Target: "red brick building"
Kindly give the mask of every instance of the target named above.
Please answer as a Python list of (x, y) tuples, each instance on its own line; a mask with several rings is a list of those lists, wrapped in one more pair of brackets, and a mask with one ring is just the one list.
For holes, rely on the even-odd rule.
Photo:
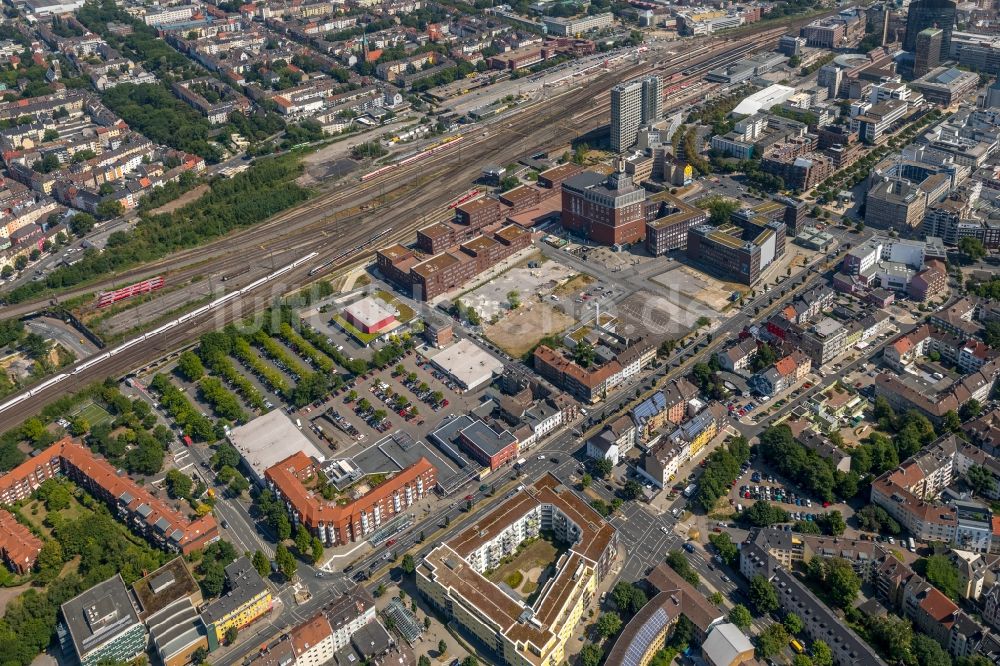
[(633, 183), (631, 178), (623, 172), (625, 163), (621, 162), (618, 171), (607, 178), (601, 174), (588, 171), (569, 178), (562, 183), (562, 199), (561, 222), (565, 229), (605, 245), (617, 245), (639, 242), (645, 237), (646, 225), (655, 215), (656, 205), (647, 201), (647, 191)]
[(455, 223), (469, 227), (474, 231), (501, 222), (504, 216), (500, 202), (492, 198), (485, 197), (464, 203), (455, 208)]
[(582, 167), (572, 163), (567, 163), (552, 168), (545, 171), (540, 174), (537, 181), (538, 186), (547, 189), (555, 189), (561, 187), (562, 183), (568, 179), (579, 174), (583, 171)]
[(362, 540), (387, 521), (408, 510), (411, 505), (431, 491), (436, 485), (436, 469), (425, 457), (346, 504), (327, 500), (307, 489), (305, 485), (317, 476), (319, 469), (312, 459), (299, 451), (266, 470), (264, 474), (268, 487), (284, 500), (295, 523), (303, 525), (329, 547)]
[(457, 288), (485, 270), (530, 245), (531, 237), (529, 232), (515, 225), (508, 225), (489, 235), (477, 236), (458, 246), (422, 259), (412, 251), (399, 245), (395, 245), (378, 251), (376, 257), (378, 267), (383, 275), (411, 293), (414, 298), (421, 300), (429, 300)]

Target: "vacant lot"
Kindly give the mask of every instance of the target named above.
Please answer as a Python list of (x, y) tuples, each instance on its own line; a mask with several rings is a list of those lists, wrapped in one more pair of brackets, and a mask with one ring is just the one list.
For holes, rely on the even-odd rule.
[[(508, 295), (515, 291), (520, 301), (525, 302), (533, 295), (542, 295), (561, 292), (561, 285), (574, 278), (574, 272), (569, 268), (555, 261), (545, 261), (541, 254), (537, 252), (526, 257), (514, 267), (472, 291), (462, 296), (461, 300), (470, 307), (474, 308), (484, 321), (489, 321), (497, 317), (502, 317), (509, 309)], [(534, 267), (527, 266), (528, 262), (536, 264)]]
[(489, 579), (497, 583), (504, 582), (522, 596), (528, 598), (537, 591), (542, 582), (542, 578), (557, 560), (560, 552), (554, 543), (544, 538), (537, 538), (489, 575)]
[(517, 310), (512, 312), (495, 324), (483, 327), (486, 337), (512, 357), (518, 358), (531, 351), (538, 342), (547, 336), (560, 332), (575, 323), (575, 319), (547, 302), (531, 299), (526, 302)]

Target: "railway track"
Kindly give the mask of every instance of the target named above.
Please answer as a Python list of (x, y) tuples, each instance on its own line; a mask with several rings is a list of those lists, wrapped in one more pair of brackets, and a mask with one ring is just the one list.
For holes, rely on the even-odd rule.
[[(352, 256), (338, 263), (330, 260), (371, 237), (374, 229), (392, 228), (379, 246), (410, 239), (415, 231), (429, 222), (427, 218), (414, 215), (414, 211), (433, 209), (467, 191), (468, 172), (476, 173), (482, 160), (509, 162), (531, 149), (543, 149), (565, 144), (568, 131), (578, 132), (601, 126), (610, 102), (593, 103), (596, 87), (604, 97), (614, 82), (653, 71), (666, 72), (697, 69), (689, 78), (700, 78), (708, 70), (769, 45), (789, 28), (785, 27), (734, 40), (723, 41), (700, 57), (680, 63), (641, 64), (595, 78), (586, 86), (532, 106), (531, 133), (518, 131), (512, 123), (477, 134), (463, 143), (459, 152), (446, 152), (415, 164), (411, 170), (394, 169), (391, 193), (410, 183), (418, 192), (397, 209), (390, 206), (337, 218), (338, 206), (350, 201), (354, 206), (378, 190), (385, 197), (386, 182), (379, 178), (323, 195), (234, 237), (223, 238), (201, 247), (118, 276), (135, 279), (163, 272), (165, 266), (180, 266), (170, 274), (172, 281), (205, 274), (208, 264), (212, 273), (230, 274), (247, 264), (248, 252), (268, 251), (274, 255), (316, 252), (314, 260), (283, 275), (283, 288), (276, 292), (276, 284), (241, 297), (178, 328), (166, 331), (74, 375), (73, 379), (32, 396), (0, 414), (0, 431), (12, 428), (50, 402), (93, 381), (122, 375), (162, 357), (205, 333), (243, 319), (271, 305), (275, 297), (316, 278), (309, 273), (313, 267), (329, 263), (324, 272), (338, 271), (369, 255)], [(330, 244), (317, 242), (317, 235), (332, 223), (337, 240)], [(225, 284), (235, 289), (245, 286), (239, 274)], [(92, 292), (100, 285), (90, 285), (67, 295)], [(42, 302), (24, 305), (38, 309)], [(664, 107), (673, 111), (676, 101)], [(247, 275), (247, 283), (256, 276)]]
[[(471, 160), (496, 159), (495, 146), (519, 145), (530, 138), (537, 148), (563, 143), (566, 133), (593, 127), (593, 120), (607, 115), (611, 98), (605, 93), (616, 81), (652, 72), (676, 71), (693, 66), (707, 70), (726, 60), (739, 58), (756, 45), (746, 38), (747, 43), (734, 48), (724, 40), (708, 46), (703, 54), (680, 63), (640, 64), (621, 71), (602, 74), (577, 90), (534, 105), (517, 116), (526, 115), (540, 105), (548, 107), (531, 120), (531, 125), (549, 136), (542, 141), (511, 126), (488, 130), (488, 134), (476, 133), (464, 142), (458, 151), (445, 152), (370, 180), (326, 193), (249, 229), (237, 232), (238, 246), (234, 248), (231, 234), (196, 248), (119, 273), (113, 278), (63, 292), (54, 300), (63, 300), (166, 273), (171, 284), (181, 284), (208, 272), (220, 278), (237, 272), (246, 265), (247, 257), (267, 252), (273, 263), (280, 263), (286, 258), (281, 255), (313, 243), (330, 224), (363, 222), (380, 215), (381, 209), (350, 212), (361, 204), (378, 198), (390, 203), (431, 182), (447, 182), (460, 176), (464, 165), (454, 163), (457, 157)], [(48, 299), (7, 306), (8, 316), (24, 316), (48, 304)], [(394, 223), (402, 224), (401, 230), (415, 231), (419, 218), (409, 225), (394, 215)], [(602, 101), (594, 106), (594, 88), (598, 89)], [(562, 122), (569, 111), (579, 116), (569, 122)]]

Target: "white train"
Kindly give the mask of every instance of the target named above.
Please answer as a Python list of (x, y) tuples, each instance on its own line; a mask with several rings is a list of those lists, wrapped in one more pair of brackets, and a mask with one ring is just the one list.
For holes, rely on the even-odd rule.
[(250, 292), (262, 285), (312, 260), (318, 253), (312, 252), (243, 288), (220, 297), (210, 303), (165, 324), (149, 332), (125, 342), (107, 352), (82, 362), (70, 372), (57, 375), (0, 405), (1, 413), (61, 382), (107, 360), (112, 357), (134, 346), (170, 330), (181, 324), (186, 322), (222, 305), (233, 299)]

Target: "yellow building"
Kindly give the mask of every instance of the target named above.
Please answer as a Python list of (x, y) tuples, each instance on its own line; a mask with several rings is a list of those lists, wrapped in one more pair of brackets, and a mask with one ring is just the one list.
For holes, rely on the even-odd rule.
[[(429, 553), (416, 569), (417, 588), (426, 600), (473, 636), (502, 663), (512, 666), (558, 666), (564, 663), (567, 643), (594, 599), (600, 577), (606, 575), (616, 552), (617, 537), (614, 528), (554, 477), (548, 475), (501, 504), (494, 511)], [(484, 572), (495, 568), (503, 558), (513, 555), (525, 540), (535, 538), (543, 531), (570, 548), (555, 562), (555, 574), (546, 584), (540, 598), (531, 605), (509, 594), (484, 576)]]
[(208, 630), (209, 649), (214, 649), (224, 642), (225, 633), (231, 628), (242, 629), (271, 610), (273, 600), (270, 589), (253, 566), (248, 558), (242, 556), (225, 568), (227, 581), (227, 591), (222, 597), (208, 606), (202, 613), (202, 618)]

